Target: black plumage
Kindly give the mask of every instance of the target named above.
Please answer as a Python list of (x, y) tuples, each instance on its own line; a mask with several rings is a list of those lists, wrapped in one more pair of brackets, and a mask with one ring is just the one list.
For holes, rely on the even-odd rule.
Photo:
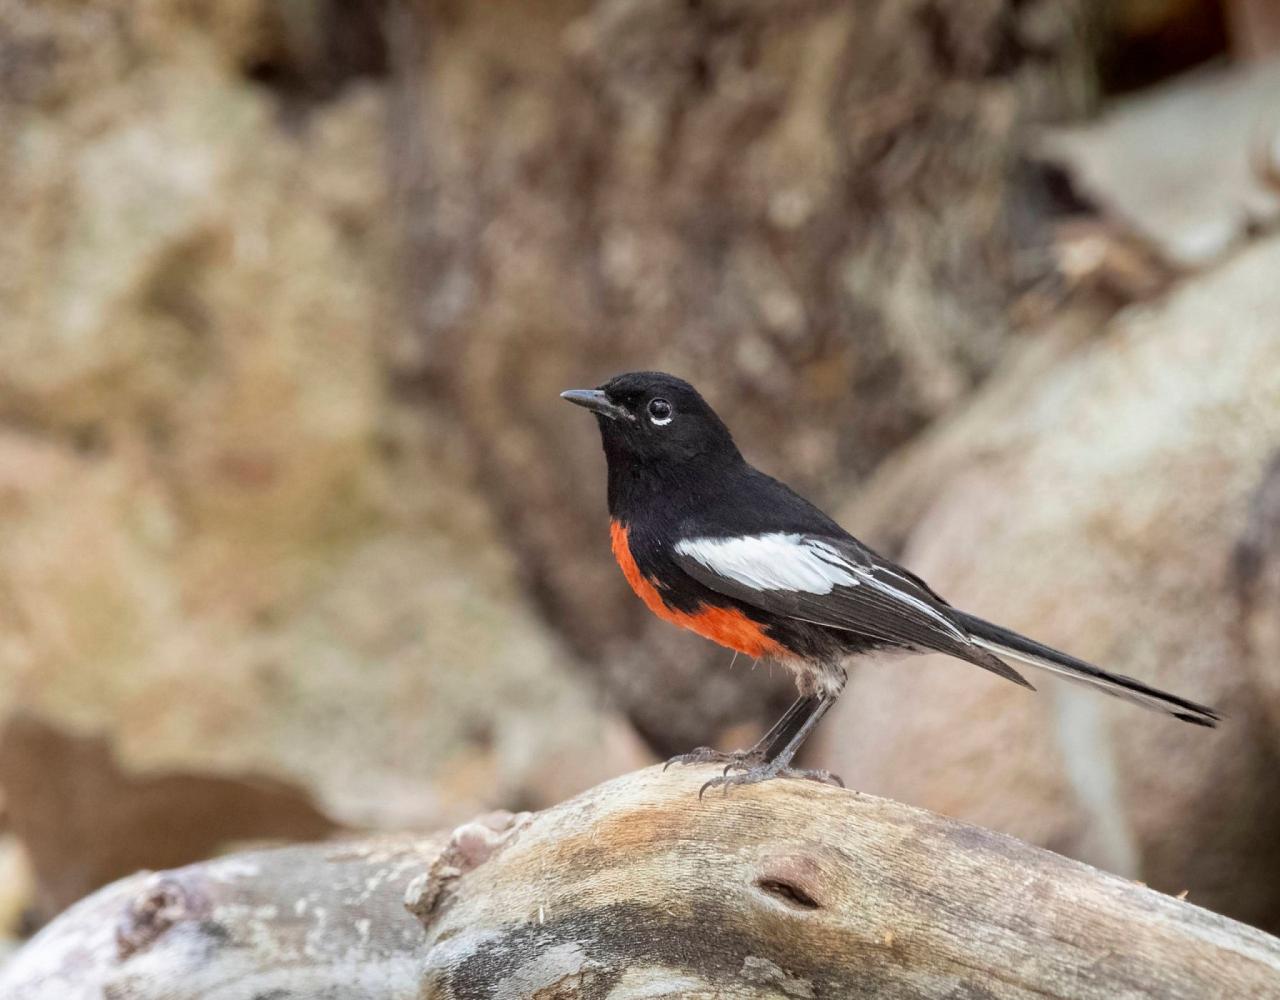
[(952, 607), (920, 578), (868, 548), (792, 489), (746, 463), (723, 422), (689, 383), (664, 373), (642, 372), (618, 376), (595, 390), (571, 390), (563, 396), (597, 414), (608, 466), (608, 498), (616, 556), (633, 587), (655, 613), (732, 648), (777, 659), (794, 671), (801, 697), (752, 750), (726, 754), (704, 748), (676, 759), (687, 762), (717, 759), (740, 771), (710, 784), (745, 783), (785, 774), (829, 779), (825, 772), (795, 772), (788, 766), (800, 744), (837, 697), (845, 681), (844, 663), (852, 656), (873, 651), (942, 652), (974, 664), (1030, 689), (1031, 685), (1001, 657), (1011, 658), (1189, 722), (1212, 727), (1220, 717), (1213, 709), (1100, 668)]

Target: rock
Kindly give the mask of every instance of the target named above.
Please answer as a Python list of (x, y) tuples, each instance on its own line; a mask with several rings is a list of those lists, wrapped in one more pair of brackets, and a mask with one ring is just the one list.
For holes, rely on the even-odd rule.
[(1273, 113), (1280, 95), (1280, 67), (1273, 63), (1194, 73), (1170, 85), (1117, 102), (1102, 119), (1047, 134), (1041, 151), (1064, 168), (1077, 188), (1094, 203), (1155, 246), (1167, 262), (1181, 268), (1204, 267), (1219, 259), (1259, 230), (1274, 227), (1280, 219), (1280, 197), (1275, 180), (1280, 176), (1280, 123)]
[(29, 930), (30, 918), (35, 903), (36, 881), (29, 854), (18, 837), (9, 831), (0, 835), (0, 967), (2, 967), (10, 951), (18, 946), (20, 937)]
[[(252, 775), (168, 772), (136, 777), (119, 771), (104, 738), (75, 738), (38, 719), (18, 714), (9, 720), (0, 736), (0, 781), (16, 807), (11, 814), (12, 842), (24, 847), (34, 885), (0, 883), (5, 892), (26, 897), (23, 905), (33, 917), (51, 915), (100, 886), (147, 867), (170, 867), (213, 855), (228, 844), (275, 839), (314, 840), (338, 832), (339, 826), (318, 810), (305, 789)], [(11, 865), (0, 878), (17, 874)]]
[[(0, 295), (5, 301), (0, 380), (0, 717), (21, 711), (44, 736), (7, 739), (1, 765), (13, 829), (39, 837), (80, 782), (107, 774), (118, 794), (97, 801), (100, 825), (132, 846), (107, 861), (93, 844), (94, 822), (81, 813), (37, 852), (45, 915), (128, 865), (181, 863), (213, 850), (221, 825), (187, 822), (150, 862), (143, 828), (168, 807), (196, 817), (211, 803), (242, 803), (266, 786), (275, 809), (246, 809), (229, 836), (307, 838), (341, 826), (432, 827), (489, 807), (545, 804), (648, 759), (623, 722), (599, 706), (578, 665), (530, 606), (446, 412), (405, 403), (391, 392), (391, 328), (400, 320), (384, 87), (361, 80), (331, 89), (302, 109), (263, 82), (267, 3), (46, 6), (0, 0), (0, 109), (7, 139), (0, 151)], [(40, 780), (52, 745), (75, 772)]]
[(1237, 541), (1232, 560), (1232, 575), (1239, 616), (1237, 628), (1238, 656), (1260, 696), (1259, 707), (1265, 713), (1272, 733), (1280, 734), (1280, 675), (1273, 667), (1276, 654), (1280, 649), (1280, 617), (1275, 613), (1280, 604), (1280, 450), (1276, 450), (1253, 493), (1245, 525)]
[(1280, 810), (1267, 792), (1279, 744), (1273, 686), (1260, 683), (1280, 654), (1267, 597), (1275, 557), (1259, 557), (1253, 577), (1263, 623), (1241, 614), (1236, 577), (1238, 539), (1264, 538), (1273, 518), (1267, 469), (1280, 439), (1280, 343), (1273, 320), (1280, 312), (1280, 240), (1270, 239), (1173, 293), (1167, 301), (1120, 314), (1109, 328), (1027, 382), (1025, 357), (994, 378), (966, 417), (934, 435), (875, 481), (840, 520), (872, 541), (903, 534), (897, 500), (909, 497), (917, 517), (900, 557), (957, 605), (1118, 671), (1221, 708), (1227, 717), (1218, 731), (1200, 730), (1034, 674), (1037, 697), (948, 659), (914, 660), (858, 667), (839, 706), (820, 730), (812, 757), (857, 788), (894, 796), (1010, 832), (1160, 887), (1262, 926), (1280, 926), (1274, 891)]
[(398, 29), (407, 72), (397, 127), (407, 136), (427, 135), (399, 162), (415, 273), (434, 277), (411, 285), (414, 325), (405, 339), (403, 379), (449, 398), (543, 610), (584, 658), (598, 664), (616, 698), (660, 753), (706, 743), (719, 729), (781, 711), (793, 693), (786, 677), (726, 675), (727, 653), (651, 619), (610, 563), (606, 544), (603, 464), (591, 422), (566, 411), (557, 393), (634, 368), (671, 370), (701, 386), (753, 459), (821, 499), (843, 496), (868, 469), (935, 417), (966, 397), (1011, 340), (1004, 304), (1051, 271), (1041, 178), (1017, 165), (1033, 126), (1083, 104), (1085, 4), (1024, 4), (995, 0), (965, 7), (877, 0), (856, 4), (583, 0), (538, 7), (507, 1), (449, 7), (415, 6)]

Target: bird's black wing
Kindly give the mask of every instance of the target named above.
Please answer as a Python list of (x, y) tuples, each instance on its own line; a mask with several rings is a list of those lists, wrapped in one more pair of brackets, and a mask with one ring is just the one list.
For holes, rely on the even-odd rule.
[(953, 610), (915, 576), (874, 554), (851, 538), (802, 533), (775, 532), (732, 537), (685, 537), (674, 543), (674, 558), (681, 569), (704, 586), (769, 613), (867, 637), (890, 647), (942, 652), (965, 659), (1024, 686), (1031, 687), (1020, 674), (991, 653), (975, 644)]

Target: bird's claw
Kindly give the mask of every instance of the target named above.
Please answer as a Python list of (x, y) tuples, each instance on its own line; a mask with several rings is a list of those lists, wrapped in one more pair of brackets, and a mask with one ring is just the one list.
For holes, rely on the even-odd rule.
[(699, 792), (700, 800), (709, 788), (722, 788), (722, 794), (727, 795), (730, 787), (740, 785), (749, 785), (777, 778), (789, 778), (813, 781), (845, 787), (843, 780), (837, 775), (823, 769), (808, 770), (764, 764), (744, 769), (742, 773), (731, 775), (723, 774), (704, 783)]
[(734, 768), (747, 769), (758, 760), (760, 755), (751, 751), (720, 751), (710, 747), (699, 747), (687, 753), (674, 756), (664, 763), (664, 771), (674, 764), (685, 766), (709, 763), (725, 763), (725, 773)]

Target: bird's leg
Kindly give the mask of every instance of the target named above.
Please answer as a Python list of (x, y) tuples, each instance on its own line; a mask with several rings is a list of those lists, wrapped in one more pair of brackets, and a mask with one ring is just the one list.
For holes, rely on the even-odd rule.
[(723, 773), (728, 774), (732, 769), (747, 770), (752, 766), (770, 761), (784, 749), (804, 726), (821, 699), (815, 695), (800, 698), (777, 723), (750, 750), (725, 764)]
[[(771, 761), (785, 750), (803, 729), (806, 734), (817, 723), (809, 721), (818, 710), (824, 698), (819, 695), (800, 698), (752, 750), (759, 749), (758, 756), (761, 762)], [(798, 742), (793, 753), (799, 748)]]
[(782, 746), (770, 757), (766, 748), (766, 759), (749, 767), (740, 773), (713, 778), (702, 786), (699, 793), (700, 798), (708, 788), (721, 787), (727, 792), (730, 786), (752, 784), (778, 777), (791, 777), (837, 784), (843, 787), (843, 780), (825, 770), (807, 770), (791, 769), (790, 763), (807, 737), (836, 699), (839, 694), (830, 694), (807, 700), (816, 703)]
[(750, 749), (726, 752), (707, 747), (699, 747), (690, 752), (673, 757), (666, 762), (664, 770), (674, 764), (726, 763), (726, 770), (736, 767), (745, 767), (768, 760), (778, 746), (784, 746), (819, 701), (817, 697), (802, 697), (795, 701), (775, 724)]

